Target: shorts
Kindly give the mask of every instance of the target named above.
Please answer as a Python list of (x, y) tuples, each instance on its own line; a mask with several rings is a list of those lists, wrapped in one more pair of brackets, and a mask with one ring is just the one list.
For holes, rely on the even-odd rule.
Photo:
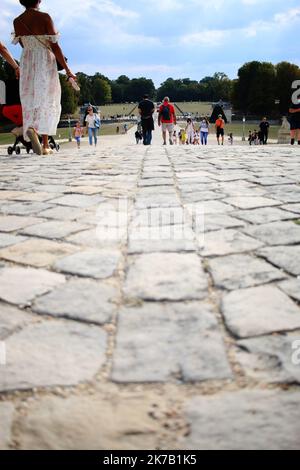
[(217, 128), (217, 137), (223, 136), (222, 137), (224, 136), (224, 129), (222, 128)]
[(298, 130), (300, 129), (300, 120), (299, 122), (295, 121), (291, 121), (290, 126), (291, 131)]
[(79, 137), (75, 137), (76, 142), (79, 143), (81, 142), (81, 137), (77, 136)]
[(174, 131), (174, 123), (162, 123), (162, 130), (164, 131), (168, 131), (170, 133)]

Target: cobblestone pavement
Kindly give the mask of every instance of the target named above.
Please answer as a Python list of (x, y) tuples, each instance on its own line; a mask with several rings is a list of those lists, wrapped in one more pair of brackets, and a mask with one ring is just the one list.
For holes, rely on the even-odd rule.
[(264, 148), (232, 147), (148, 147), (128, 145), (125, 137), (122, 145), (112, 145), (107, 139), (96, 152), (84, 147), (80, 153), (67, 147), (54, 157), (0, 157), (0, 364), (0, 448), (27, 449), (228, 449), (299, 448), (300, 438), (300, 152), (298, 148), (272, 146)]

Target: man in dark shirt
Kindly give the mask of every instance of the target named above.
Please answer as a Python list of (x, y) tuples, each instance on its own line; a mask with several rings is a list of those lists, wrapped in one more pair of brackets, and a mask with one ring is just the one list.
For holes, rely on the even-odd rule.
[(143, 100), (140, 102), (138, 107), (141, 118), (141, 122), (143, 133), (143, 145), (151, 145), (152, 139), (152, 132), (154, 129), (154, 125), (153, 114), (155, 110), (154, 103), (150, 100), (148, 95), (144, 95)]
[(260, 124), (261, 140), (263, 145), (266, 145), (268, 141), (269, 130), (270, 126), (269, 122), (268, 122), (266, 117), (264, 117)]
[(300, 100), (299, 102), (295, 104), (295, 103), (291, 104), (289, 111), (290, 116), (291, 136), (291, 145), (295, 145), (295, 139), (297, 139), (298, 143), (299, 146), (300, 144)]

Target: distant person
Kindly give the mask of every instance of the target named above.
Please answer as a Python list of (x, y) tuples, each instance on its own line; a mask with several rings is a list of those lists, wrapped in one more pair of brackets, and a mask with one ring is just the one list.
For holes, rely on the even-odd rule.
[(13, 58), (6, 47), (0, 41), (0, 54), (11, 66), (15, 71), (16, 77), (18, 80), (20, 76), (20, 70), (19, 66), (15, 60)]
[(291, 139), (291, 145), (294, 145), (296, 140), (298, 141), (298, 145), (300, 145), (300, 99), (297, 104), (292, 104), (289, 110), (290, 116)]
[(126, 123), (125, 122), (123, 129), (124, 129), (124, 133), (127, 134), (128, 132), (128, 127)]
[(81, 140), (83, 136), (84, 132), (84, 130), (81, 126), (80, 122), (78, 120), (74, 129), (73, 134), (77, 144), (77, 148), (80, 149), (81, 144)]
[(178, 131), (174, 130), (173, 135), (173, 144), (176, 145), (177, 145), (178, 140), (177, 137), (177, 132)]
[(219, 114), (218, 119), (217, 119), (215, 124), (217, 139), (218, 145), (220, 145), (220, 136), (221, 138), (221, 144), (224, 145), (225, 127), (225, 122), (221, 114)]
[(261, 137), (261, 141), (263, 145), (267, 145), (268, 140), (269, 132), (270, 125), (266, 117), (264, 117), (261, 122), (259, 128), (260, 126)]
[(141, 123), (143, 135), (143, 144), (147, 146), (152, 144), (152, 133), (154, 130), (154, 122), (153, 115), (155, 110), (155, 106), (153, 102), (149, 98), (149, 97), (146, 93), (141, 101), (138, 106), (139, 113), (141, 117)]
[(165, 97), (162, 104), (159, 109), (158, 121), (158, 125), (162, 127), (163, 145), (167, 145), (167, 131), (169, 134), (169, 141), (170, 145), (173, 145), (172, 134), (173, 136), (174, 127), (177, 123), (176, 115), (174, 106), (170, 102), (169, 97)]
[(249, 144), (251, 147), (252, 143), (252, 132), (253, 131), (249, 130), (248, 139)]
[(186, 131), (187, 130), (183, 129), (181, 131), (181, 144), (184, 145), (187, 143), (187, 136)]
[(194, 136), (194, 145), (200, 145), (200, 135), (198, 130), (196, 130)]
[(228, 137), (229, 144), (232, 145), (233, 145), (233, 133), (230, 133)]
[(200, 125), (200, 134), (201, 144), (203, 145), (207, 145), (208, 141), (209, 129), (210, 125), (208, 119), (206, 117), (202, 119)]
[(143, 138), (143, 137), (140, 131), (138, 129), (135, 133), (136, 144), (139, 144), (140, 142)]
[(195, 130), (195, 127), (193, 122), (191, 118), (188, 118), (187, 121), (186, 130), (187, 138), (187, 142), (190, 146), (191, 145), (194, 143)]
[(120, 132), (120, 128), (118, 125), (116, 128), (116, 133), (118, 136)]
[[(70, 83), (76, 84), (76, 77), (69, 68), (58, 42), (59, 36), (51, 18), (48, 14), (39, 11), (41, 0), (20, 0), (21, 5), (25, 6), (25, 12), (14, 20), (15, 44), (19, 43), (23, 49), (20, 65), (20, 95), (23, 113), (23, 125), (24, 139), (31, 141), (34, 152), (39, 155), (47, 155), (54, 152), (49, 145), (48, 136), (56, 135), (57, 129), (61, 114), (61, 89), (57, 66), (58, 62), (66, 72)], [(42, 134), (42, 147), (39, 141), (38, 134)]]
[(93, 106), (89, 106), (87, 110), (89, 112), (88, 113), (85, 119), (89, 141), (90, 146), (92, 146), (94, 141), (95, 148), (97, 146), (98, 138), (98, 131), (101, 125), (100, 118), (98, 114), (94, 112)]

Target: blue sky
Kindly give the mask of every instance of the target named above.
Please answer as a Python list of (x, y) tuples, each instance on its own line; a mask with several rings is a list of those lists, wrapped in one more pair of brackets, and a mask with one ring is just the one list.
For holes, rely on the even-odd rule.
[[(300, 9), (299, 0), (151, 0), (44, 0), (41, 5), (41, 10), (50, 12), (61, 35), (61, 44), (73, 70), (92, 74), (98, 71), (113, 79), (124, 73), (130, 77), (145, 76), (153, 79), (157, 85), (170, 76), (177, 78), (189, 77), (198, 80), (217, 71), (224, 72), (234, 79), (240, 65), (249, 60), (266, 60), (276, 63), (285, 59), (300, 65), (299, 33), (300, 27)], [(9, 45), (12, 21), (23, 9), (17, 0), (0, 0), (1, 8), (0, 29), (2, 41)], [(18, 47), (10, 46), (11, 50), (17, 59), (20, 54)]]

